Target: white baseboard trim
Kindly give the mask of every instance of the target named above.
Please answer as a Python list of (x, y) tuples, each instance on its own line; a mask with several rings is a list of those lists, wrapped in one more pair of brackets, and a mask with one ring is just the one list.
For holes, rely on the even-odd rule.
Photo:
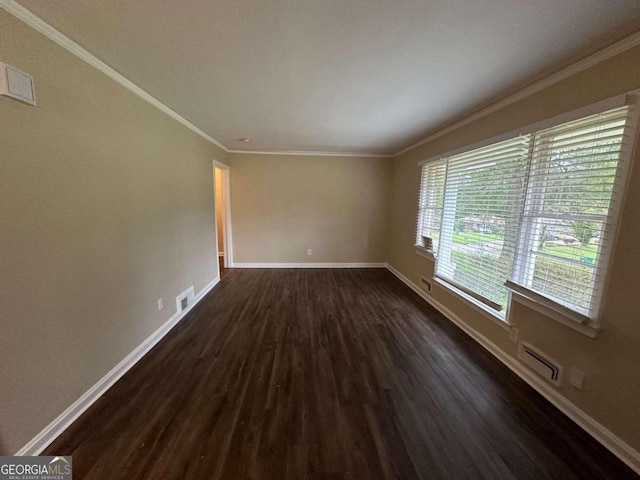
[(504, 364), (557, 408), (637, 473), (640, 474), (640, 453), (562, 395), (550, 385), (527, 369), (514, 358), (506, 353), (490, 340), (467, 324), (457, 315), (439, 302), (434, 299), (417, 285), (391, 265), (387, 264), (387, 269), (410, 288), (435, 308)]
[(37, 456), (46, 448), (129, 370), (185, 317), (197, 303), (219, 283), (221, 277), (217, 277), (195, 296), (194, 301), (188, 308), (175, 314), (171, 318), (155, 331), (128, 355), (69, 407), (15, 454), (21, 456)]
[(234, 263), (233, 268), (263, 268), (265, 269), (270, 268), (387, 268), (387, 263)]

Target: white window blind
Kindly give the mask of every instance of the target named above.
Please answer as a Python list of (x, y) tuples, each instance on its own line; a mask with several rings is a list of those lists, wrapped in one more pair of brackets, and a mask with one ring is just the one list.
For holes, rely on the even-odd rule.
[(441, 160), (424, 165), (422, 171), (418, 213), (418, 224), (416, 244), (436, 253), (438, 248), (439, 236), (442, 217), (444, 187), (446, 175), (446, 162)]
[(605, 274), (604, 263), (610, 249), (612, 214), (617, 205), (613, 193), (621, 188), (620, 161), (621, 153), (631, 142), (629, 107), (622, 107), (535, 133), (525, 207), (521, 225), (521, 238), (513, 281), (518, 284), (584, 316), (585, 320), (596, 317)]
[(634, 134), (635, 116), (630, 106), (622, 106), (527, 135), (523, 135), (423, 165), (418, 224), (418, 239), (424, 236), (434, 240), (434, 249), (437, 253), (436, 277), (499, 312), (506, 309), (510, 290), (525, 295), (575, 321), (589, 323), (597, 319), (612, 239), (614, 218), (618, 209)]
[(437, 276), (459, 288), (496, 310), (505, 309), (509, 293), (504, 284), (511, 274), (519, 228), (518, 224), (524, 199), (527, 158), (530, 147), (530, 136), (522, 136), (448, 158), (444, 197), (443, 216), (439, 244), (439, 253), (436, 269)]

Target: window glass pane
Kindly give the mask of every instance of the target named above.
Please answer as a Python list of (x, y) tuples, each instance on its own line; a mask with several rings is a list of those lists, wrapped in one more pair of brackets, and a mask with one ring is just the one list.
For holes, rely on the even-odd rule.
[[(572, 131), (572, 135), (578, 135), (578, 139), (571, 143), (569, 134), (550, 135), (544, 132), (536, 136), (532, 169), (533, 187), (529, 192), (529, 196), (542, 202), (542, 210), (549, 213), (593, 214), (606, 215), (614, 183), (624, 130), (624, 125), (620, 126), (620, 120)], [(537, 176), (543, 176), (545, 181), (536, 183)]]
[(618, 183), (618, 162), (628, 137), (627, 127), (629, 108), (623, 107), (561, 125), (535, 134), (530, 173), (522, 229), (522, 237), (515, 277), (516, 282), (573, 310), (593, 318), (602, 286), (602, 260), (608, 254), (607, 227), (611, 222), (610, 208), (614, 189)]
[(531, 251), (532, 272), (528, 287), (539, 293), (544, 294), (555, 301), (587, 316), (590, 302), (593, 295), (596, 277), (596, 267), (601, 251), (600, 244), (603, 228), (603, 222), (576, 220), (576, 221), (539, 218), (537, 222), (538, 226), (536, 244)]
[(557, 257), (551, 257), (536, 255), (531, 287), (534, 291), (544, 294), (551, 299), (580, 313), (587, 315), (589, 303), (593, 292), (593, 285), (592, 281), (595, 268), (593, 265), (570, 262)]
[(432, 250), (436, 253), (438, 248), (443, 207), (443, 201), (444, 187), (446, 172), (446, 161), (438, 161), (423, 165), (422, 171), (421, 190), (419, 204), (419, 217), (416, 244), (423, 246)]
[(504, 309), (507, 305), (508, 293), (504, 283), (511, 274), (515, 251), (523, 199), (526, 175), (526, 160), (529, 149), (529, 137), (520, 137), (449, 158), (444, 203), (441, 249), (437, 264), (437, 274), (466, 288)]
[(632, 145), (631, 108), (624, 106), (574, 121), (453, 156), (423, 167), (417, 237), (432, 239), (437, 250), (436, 275), (495, 309), (504, 311), (509, 297), (504, 282), (508, 280), (585, 316), (595, 318), (604, 280), (604, 261), (610, 253), (613, 213), (618, 206), (616, 193), (622, 187), (620, 158)]

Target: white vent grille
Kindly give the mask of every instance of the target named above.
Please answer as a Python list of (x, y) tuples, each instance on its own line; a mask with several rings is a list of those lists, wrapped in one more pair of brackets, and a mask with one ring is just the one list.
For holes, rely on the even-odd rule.
[(176, 297), (176, 302), (177, 312), (181, 312), (188, 309), (195, 301), (195, 293), (194, 288), (192, 285), (191, 287)]
[(518, 351), (518, 358), (525, 364), (541, 376), (552, 383), (559, 386), (562, 384), (562, 368), (554, 361), (550, 359), (547, 355), (540, 352), (527, 343), (522, 342), (519, 346)]
[(9, 65), (0, 62), (0, 95), (7, 96), (35, 106), (35, 94), (33, 82), (33, 78), (29, 75)]

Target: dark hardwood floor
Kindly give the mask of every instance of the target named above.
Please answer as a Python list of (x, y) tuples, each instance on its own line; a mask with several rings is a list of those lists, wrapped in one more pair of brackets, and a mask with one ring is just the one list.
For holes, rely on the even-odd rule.
[(380, 269), (246, 270), (230, 269), (223, 280), (176, 328), (67, 430), (45, 453), (49, 455), (73, 455), (75, 479), (415, 479), (613, 479), (636, 478), (633, 472), (387, 271)]

